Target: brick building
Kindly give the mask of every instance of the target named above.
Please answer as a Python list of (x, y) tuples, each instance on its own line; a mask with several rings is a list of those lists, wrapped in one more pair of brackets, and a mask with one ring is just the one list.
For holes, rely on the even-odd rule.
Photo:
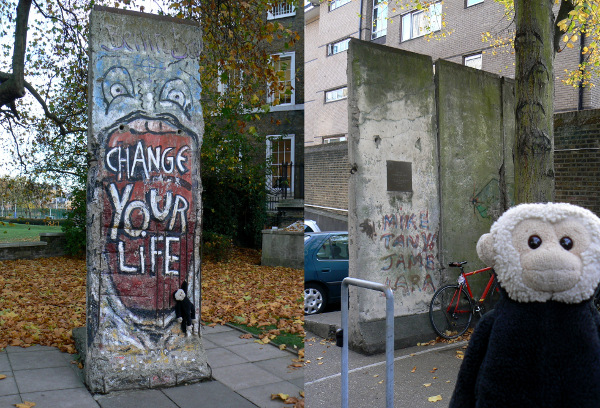
[[(347, 81), (346, 72), (348, 39), (352, 37), (414, 52), (431, 55), (434, 60), (442, 59), (466, 65), (508, 77), (514, 77), (514, 56), (510, 50), (495, 49), (488, 43), (482, 41), (482, 33), (510, 36), (515, 27), (505, 18), (503, 6), (491, 0), (470, 0), (434, 3), (426, 10), (420, 11), (403, 8), (398, 4), (381, 0), (336, 0), (329, 2), (305, 2), (306, 108), (305, 139), (307, 167), (318, 164), (319, 159), (310, 157), (320, 145), (347, 140), (348, 129)], [(555, 56), (555, 112), (600, 108), (600, 89), (596, 87), (576, 88), (562, 83), (566, 76), (565, 70), (571, 70), (578, 66), (581, 50), (566, 48)], [(318, 192), (312, 192), (306, 198), (305, 211), (307, 218), (341, 213), (348, 207), (340, 206), (333, 210), (320, 199)], [(330, 188), (324, 181), (308, 179), (307, 183), (326, 191)], [(343, 163), (345, 175), (349, 170), (348, 163)]]
[(285, 49), (282, 40), (275, 39), (269, 49), (270, 54), (279, 56), (279, 67), (284, 73), (281, 78), (287, 87), (291, 87), (291, 94), (269, 95), (267, 102), (272, 102), (275, 98), (279, 99), (279, 103), (271, 107), (257, 128), (262, 133), (267, 135), (266, 155), (271, 158), (272, 172), (268, 179), (269, 195), (269, 209), (274, 217), (271, 222), (283, 224), (287, 222), (282, 216), (292, 219), (302, 218), (304, 191), (304, 38), (302, 34), (304, 30), (304, 16), (301, 5), (282, 3), (274, 7), (267, 17), (268, 21), (281, 24), (292, 31), (300, 34), (300, 38), (292, 48)]

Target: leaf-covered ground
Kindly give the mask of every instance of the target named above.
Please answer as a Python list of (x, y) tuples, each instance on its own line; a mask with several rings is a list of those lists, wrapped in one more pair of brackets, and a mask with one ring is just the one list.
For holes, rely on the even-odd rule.
[(273, 325), (277, 328), (262, 336), (276, 336), (282, 331), (303, 336), (303, 287), (304, 281), (303, 270), (280, 267), (260, 266), (260, 254), (256, 251), (245, 249), (237, 249), (228, 263), (203, 262), (202, 277), (202, 319), (206, 322), (219, 323), (232, 322), (258, 328)]
[[(66, 257), (57, 257), (31, 260), (0, 261), (0, 350), (8, 345), (21, 346), (36, 344), (58, 347), (62, 351), (74, 353), (75, 349), (71, 334), (71, 329), (85, 325), (86, 269), (85, 261)], [(303, 271), (289, 268), (259, 266), (260, 256), (256, 250), (236, 249), (229, 263), (203, 262), (202, 273), (202, 319), (207, 322), (219, 323), (234, 322), (256, 327), (274, 324), (278, 328), (264, 334), (263, 338), (267, 339), (281, 330), (299, 335), (304, 335), (302, 298), (303, 284)]]

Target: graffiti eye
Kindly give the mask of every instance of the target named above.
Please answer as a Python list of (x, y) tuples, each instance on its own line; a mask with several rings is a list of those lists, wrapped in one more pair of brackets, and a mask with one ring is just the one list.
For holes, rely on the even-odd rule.
[(128, 70), (122, 67), (111, 67), (104, 75), (102, 86), (103, 95), (105, 100), (107, 112), (110, 106), (114, 100), (120, 97), (133, 97), (133, 83), (128, 71)]
[(175, 90), (171, 90), (168, 94), (166, 99), (173, 102), (177, 103), (180, 107), (184, 107), (186, 102), (184, 94), (182, 91)]
[(530, 248), (535, 250), (536, 249), (541, 246), (542, 242), (542, 240), (539, 236), (535, 235), (533, 235), (529, 237), (528, 244)]
[(174, 103), (184, 111), (187, 111), (191, 102), (191, 93), (187, 84), (181, 79), (177, 78), (178, 79), (173, 79), (166, 82), (161, 92), (160, 100), (163, 102), (167, 102)]
[(566, 236), (560, 239), (559, 243), (564, 249), (568, 251), (572, 249), (574, 244), (571, 238)]
[(118, 84), (113, 84), (110, 89), (110, 94), (111, 94), (113, 98), (115, 98), (122, 95), (127, 95), (129, 94), (127, 90), (123, 84), (117, 83)]

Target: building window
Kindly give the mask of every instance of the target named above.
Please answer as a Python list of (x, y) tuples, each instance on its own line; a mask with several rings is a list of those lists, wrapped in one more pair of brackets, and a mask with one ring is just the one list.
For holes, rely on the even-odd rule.
[(403, 15), (401, 24), (402, 26), (401, 41), (406, 41), (415, 38), (440, 30), (442, 26), (442, 3), (441, 2), (430, 5), (428, 10), (420, 10), (411, 12)]
[(388, 4), (387, 0), (373, 0), (372, 28), (371, 40), (387, 35), (387, 26)]
[(306, 12), (310, 10), (314, 7), (311, 1), (309, 0), (304, 0), (304, 11)]
[(267, 136), (267, 157), (270, 158), (271, 172), (267, 180), (269, 188), (276, 188), (280, 189), (285, 188), (289, 191), (293, 191), (294, 171), (293, 163), (295, 159), (294, 154), (294, 145), (295, 135), (289, 135), (283, 136), (275, 135)]
[(271, 57), (274, 57), (274, 68), (278, 74), (279, 77), (277, 86), (275, 90), (269, 90), (268, 102), (275, 106), (280, 105), (291, 105), (295, 104), (295, 53), (291, 53), (275, 54)]
[(329, 10), (331, 11), (342, 6), (343, 5), (348, 3), (352, 0), (334, 0), (330, 2), (329, 6)]
[(482, 55), (480, 52), (479, 54), (475, 54), (463, 57), (463, 64), (466, 66), (478, 69), (482, 69)]
[(484, 0), (466, 0), (466, 7), (468, 7), (481, 3), (483, 3)]
[(383, 0), (373, 0), (373, 29), (371, 32), (371, 40), (381, 37), (387, 34), (387, 1)]
[(296, 12), (296, 7), (295, 3), (280, 2), (282, 3), (275, 3), (267, 14), (267, 19), (271, 20), (272, 19), (277, 19), (286, 17), (295, 16)]
[(349, 44), (350, 38), (346, 38), (346, 39), (332, 43), (328, 44), (327, 49), (327, 55), (332, 55), (343, 52), (348, 50), (348, 46)]
[(342, 87), (331, 90), (325, 92), (325, 103), (331, 102), (347, 98), (347, 87), (345, 86), (343, 87)]
[(347, 141), (347, 136), (345, 135), (339, 135), (337, 136), (331, 136), (323, 137), (323, 144), (327, 144), (331, 143)]

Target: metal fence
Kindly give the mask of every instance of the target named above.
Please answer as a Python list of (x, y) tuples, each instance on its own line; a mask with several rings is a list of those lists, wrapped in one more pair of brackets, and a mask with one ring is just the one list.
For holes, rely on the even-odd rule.
[(295, 164), (291, 162), (289, 163), (283, 163), (277, 167), (276, 173), (272, 174), (271, 177), (270, 187), (267, 196), (267, 209), (270, 211), (277, 211), (277, 204), (284, 199), (304, 199), (304, 164)]
[(66, 218), (66, 215), (69, 210), (65, 209), (45, 208), (38, 208), (32, 209), (24, 207), (23, 208), (15, 207), (7, 207), (3, 208), (0, 208), (0, 218), (7, 218), (11, 219), (24, 218), (43, 219), (47, 218), (56, 219), (61, 219)]

